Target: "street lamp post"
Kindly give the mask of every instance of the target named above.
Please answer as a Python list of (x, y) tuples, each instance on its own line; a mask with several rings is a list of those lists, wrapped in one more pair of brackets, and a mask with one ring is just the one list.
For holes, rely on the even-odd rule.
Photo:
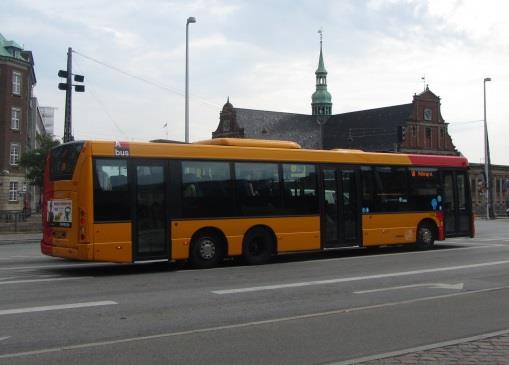
[(484, 93), (484, 130), (485, 164), (485, 172), (486, 194), (486, 218), (489, 219), (494, 216), (492, 209), (491, 189), (490, 182), (491, 184), (490, 177), (490, 162), (489, 143), (487, 123), (486, 114), (486, 83), (492, 80), (488, 77), (483, 79)]
[(185, 142), (189, 144), (189, 70), (188, 72), (189, 64), (188, 66), (189, 60), (188, 40), (189, 26), (190, 23), (196, 23), (195, 17), (188, 17), (186, 24), (186, 67), (185, 84), (186, 82), (185, 89)]

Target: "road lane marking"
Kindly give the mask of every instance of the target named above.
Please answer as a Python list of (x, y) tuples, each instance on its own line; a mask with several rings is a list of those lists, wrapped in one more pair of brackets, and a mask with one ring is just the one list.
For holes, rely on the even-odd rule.
[(16, 276), (11, 276), (9, 277), (0, 277), (0, 281), (6, 280), (14, 278), (16, 278)]
[(350, 365), (362, 363), (370, 361), (377, 360), (385, 359), (391, 357), (399, 356), (411, 353), (425, 351), (448, 346), (461, 344), (469, 342), (477, 341), (504, 335), (509, 334), (509, 329), (505, 330), (492, 332), (470, 337), (463, 338), (447, 341), (439, 342), (428, 345), (420, 346), (397, 351), (390, 352), (354, 359), (336, 362), (328, 363), (328, 365)]
[(509, 286), (499, 287), (483, 289), (472, 291), (448, 294), (419, 298), (360, 307), (346, 308), (328, 311), (285, 317), (227, 325), (175, 332), (170, 332), (153, 335), (140, 336), (113, 340), (93, 342), (76, 345), (71, 345), (41, 349), (37, 350), (0, 355), (0, 359), (13, 358), (38, 355), (42, 354), (91, 348), (96, 347), (107, 346), (142, 341), (198, 334), (245, 328), (249, 327), (267, 325), (292, 321), (318, 318), (340, 314), (349, 313), (382, 308), (424, 302), (439, 299), (441, 299), (504, 290), (509, 290)]
[(473, 264), (455, 266), (427, 269), (398, 272), (352, 277), (330, 279), (322, 280), (299, 282), (280, 284), (229, 289), (217, 290), (211, 292), (220, 295), (264, 291), (311, 286), (325, 285), (341, 283), (364, 280), (406, 276), (430, 273), (449, 271), (476, 268), (508, 264), (509, 264), (509, 260), (504, 260), (500, 261), (497, 261)]
[(368, 290), (354, 291), (354, 294), (364, 294), (377, 292), (397, 290), (404, 289), (422, 287), (437, 289), (461, 290), (464, 288), (464, 283), (451, 284), (443, 283), (421, 283), (423, 284), (418, 284), (399, 286), (383, 288), (374, 289)]
[(0, 337), (0, 341), (6, 340), (7, 339), (11, 337), (9, 336), (3, 336), (5, 337)]
[(115, 305), (119, 303), (112, 301), (98, 301), (96, 302), (91, 302), (75, 303), (56, 305), (22, 308), (14, 309), (0, 310), (0, 315), (6, 315), (26, 313), (38, 312), (58, 310), (71, 309), (91, 307), (100, 306)]
[(76, 280), (88, 278), (93, 278), (90, 276), (83, 276), (81, 277), (73, 277), (55, 278), (35, 279), (16, 280), (6, 281), (0, 281), (0, 285), (17, 284), (35, 283), (42, 282), (64, 281), (67, 280)]
[[(497, 248), (501, 247), (508, 248), (508, 246), (503, 244), (484, 244), (466, 243), (461, 246), (449, 246), (446, 248), (441, 248), (437, 245), (438, 249), (418, 251), (396, 252), (384, 252), (384, 248), (375, 254), (371, 254), (365, 255), (361, 254), (357, 256), (327, 258), (325, 254), (323, 258), (298, 261), (284, 262), (284, 264), (291, 265), (296, 264), (300, 265), (307, 264), (313, 264), (326, 262), (347, 261), (380, 257), (408, 255), (447, 253), (452, 251), (450, 250), (469, 250), (476, 249)], [(227, 270), (231, 271), (234, 270), (244, 270), (246, 266), (228, 266), (226, 267), (216, 267), (208, 270), (218, 271)], [(194, 271), (202, 271), (202, 269), (195, 269), (191, 268), (189, 269), (176, 271), (174, 274), (183, 275), (196, 272)], [(361, 248), (344, 248), (345, 252), (354, 250), (358, 250), (358, 252), (363, 252)], [(294, 253), (297, 255), (306, 255), (305, 251), (298, 253)], [(333, 251), (324, 251), (327, 252), (340, 252), (340, 250), (335, 250)], [(472, 247), (461, 247), (465, 245), (469, 245)], [(286, 256), (289, 254), (283, 254), (280, 256)], [(321, 252), (312, 252), (316, 254)]]
[(124, 264), (104, 263), (100, 263), (86, 262), (74, 264), (58, 264), (63, 261), (59, 261), (54, 264), (50, 265), (44, 265), (22, 266), (0, 267), (0, 271), (19, 270), (42, 269), (58, 269), (65, 268), (63, 269), (70, 268), (94, 268), (106, 266), (111, 266), (115, 265), (119, 266)]

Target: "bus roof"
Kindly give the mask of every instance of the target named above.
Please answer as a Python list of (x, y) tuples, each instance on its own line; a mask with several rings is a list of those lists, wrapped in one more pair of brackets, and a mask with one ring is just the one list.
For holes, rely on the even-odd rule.
[(302, 149), (298, 144), (288, 141), (274, 141), (245, 139), (222, 138), (215, 142), (211, 140), (188, 144), (176, 143), (134, 142), (104, 141), (86, 141), (85, 149), (88, 145), (94, 156), (117, 157), (136, 157), (153, 158), (162, 157), (169, 158), (173, 157), (187, 159), (207, 159), (222, 160), (227, 159), (261, 161), (283, 161), (326, 163), (358, 164), (375, 165), (408, 165), (439, 167), (468, 167), (468, 160), (462, 156), (427, 155), (396, 153), (382, 153), (343, 149), (339, 150), (324, 150)]

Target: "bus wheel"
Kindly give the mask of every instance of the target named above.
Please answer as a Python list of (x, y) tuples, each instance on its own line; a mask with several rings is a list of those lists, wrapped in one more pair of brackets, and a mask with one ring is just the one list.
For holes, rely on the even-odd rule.
[(419, 249), (428, 249), (432, 247), (434, 243), (435, 239), (435, 230), (432, 224), (425, 222), (419, 225), (417, 232), (417, 240), (416, 244)]
[(200, 268), (210, 268), (215, 266), (220, 263), (223, 258), (223, 247), (222, 240), (216, 235), (210, 232), (204, 232), (197, 235), (192, 241), (190, 252), (190, 261), (192, 266)]
[(243, 258), (246, 263), (250, 265), (258, 265), (263, 264), (269, 261), (273, 253), (274, 247), (274, 240), (271, 234), (267, 229), (261, 228), (254, 228), (247, 233), (244, 239), (243, 246)]

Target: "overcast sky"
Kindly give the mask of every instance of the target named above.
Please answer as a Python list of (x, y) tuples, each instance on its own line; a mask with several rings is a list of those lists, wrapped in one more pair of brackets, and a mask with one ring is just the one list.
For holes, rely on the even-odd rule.
[(85, 76), (86, 92), (73, 94), (73, 135), (78, 139), (145, 140), (167, 137), (163, 124), (168, 123), (168, 139), (184, 140), (185, 40), (186, 17), (195, 16), (198, 23), (190, 25), (190, 141), (210, 138), (219, 121), (219, 113), (228, 96), (235, 107), (310, 114), (319, 52), (318, 29), (323, 28), (325, 65), (328, 72), (328, 87), (333, 99), (333, 114), (410, 103), (414, 94), (423, 91), (423, 75), (433, 92), (441, 97), (442, 113), (457, 148), (472, 162), (483, 162), (483, 78), (490, 77), (494, 81), (487, 83), (487, 111), (492, 163), (509, 165), (509, 3), (502, 0), (439, 1), (396, 0), (276, 1), (193, 0), (181, 1), (148, 0), (1, 0), (0, 5), (0, 33), (33, 52), (37, 82), (34, 92), (42, 106), (58, 107), (55, 120), (56, 135), (63, 136), (64, 92), (57, 89), (59, 69), (65, 69), (67, 48), (73, 47), (74, 72)]

